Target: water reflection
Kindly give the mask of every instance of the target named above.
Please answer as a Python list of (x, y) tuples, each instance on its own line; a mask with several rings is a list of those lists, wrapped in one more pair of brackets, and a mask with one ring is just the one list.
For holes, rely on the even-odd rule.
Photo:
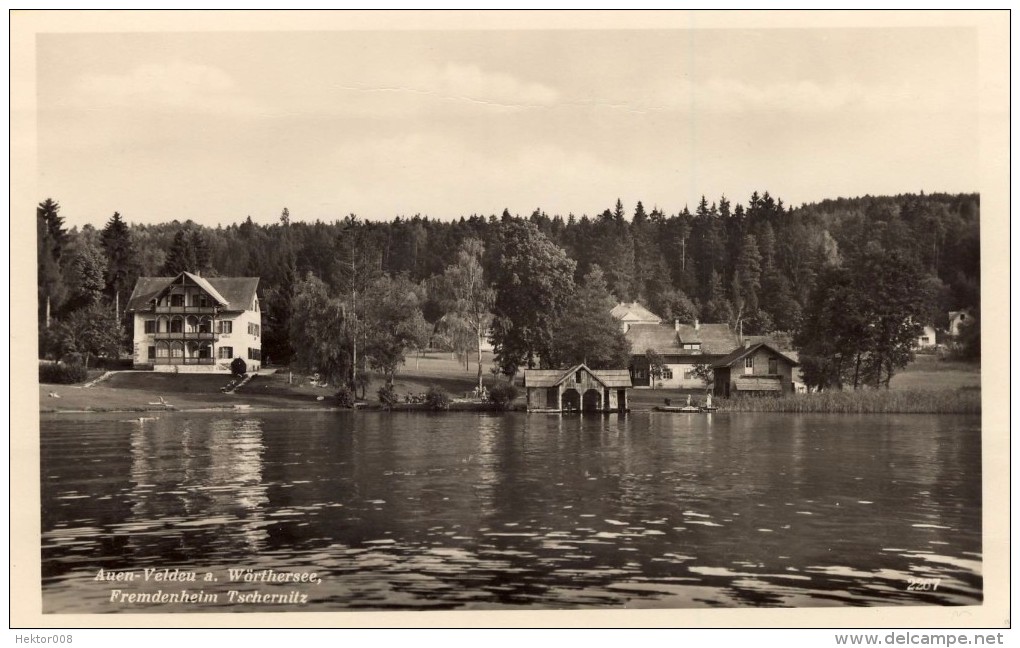
[[(244, 415), (172, 414), (142, 422), (112, 415), (85, 419), (44, 418), (42, 432), (44, 605), (47, 611), (110, 611), (107, 588), (91, 579), (98, 568), (178, 567), (222, 571), (230, 567), (313, 569), (327, 575), (303, 609), (554, 607), (646, 607), (973, 604), (981, 600), (980, 420), (966, 417), (853, 417), (719, 414), (695, 416), (650, 412), (606, 416), (338, 413)], [(911, 579), (939, 578), (938, 591), (909, 591)], [(266, 609), (220, 603), (200, 609)]]

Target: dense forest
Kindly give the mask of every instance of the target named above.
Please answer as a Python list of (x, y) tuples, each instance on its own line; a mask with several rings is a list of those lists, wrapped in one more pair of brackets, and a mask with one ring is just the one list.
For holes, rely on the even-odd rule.
[[(491, 330), (500, 368), (509, 375), (519, 366), (558, 365), (575, 360), (569, 349), (607, 349), (603, 364), (618, 362), (628, 353), (599, 312), (615, 301), (640, 301), (665, 319), (728, 323), (743, 334), (789, 333), (799, 348), (808, 380), (819, 388), (885, 384), (910, 350), (903, 345), (921, 323), (945, 329), (948, 311), (968, 308), (979, 315), (980, 295), (979, 196), (930, 194), (833, 199), (792, 208), (766, 193), (754, 193), (745, 204), (702, 198), (694, 208), (669, 214), (660, 209), (616, 204), (593, 216), (548, 215), (539, 208), (529, 215), (474, 215), (451, 220), (417, 216), (376, 222), (349, 215), (330, 222), (301, 222), (284, 208), (277, 222), (267, 226), (248, 219), (228, 226), (206, 227), (189, 220), (138, 226), (115, 212), (103, 228), (66, 229), (58, 202), (48, 198), (37, 207), (40, 353), (55, 357), (71, 352), (113, 353), (119, 341), (108, 332), (131, 324), (121, 311), (138, 276), (170, 276), (184, 269), (208, 276), (259, 276), (264, 316), (263, 354), (276, 363), (322, 366), (332, 352), (333, 374), (355, 376), (362, 362), (392, 377), (406, 350), (438, 345), (467, 354), (477, 347), (478, 337)], [(561, 325), (566, 316), (591, 322), (587, 331)], [(345, 341), (336, 335), (350, 335), (354, 354), (334, 352)], [(366, 332), (382, 328), (390, 338), (378, 343)], [(975, 339), (964, 352), (977, 357), (979, 344)], [(358, 335), (365, 336), (361, 359), (356, 350)]]

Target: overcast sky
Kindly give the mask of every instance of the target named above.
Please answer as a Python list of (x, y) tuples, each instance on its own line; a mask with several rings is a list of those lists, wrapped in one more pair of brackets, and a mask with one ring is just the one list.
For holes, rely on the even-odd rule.
[(274, 222), (285, 205), (298, 220), (330, 220), (352, 213), (373, 220), (420, 214), (443, 219), (503, 211), (527, 215), (538, 206), (550, 214), (595, 215), (621, 198), (630, 214), (636, 201), (673, 213), (705, 196), (743, 203), (756, 188), (796, 205), (829, 197), (979, 189), (977, 121), (977, 41), (971, 28), (899, 29), (540, 31), (412, 31), (265, 33), (42, 34), (37, 41), (39, 200), (50, 196), (61, 203), (68, 225), (102, 224), (117, 210), (129, 221), (147, 223), (189, 218), (210, 225), (240, 221)]

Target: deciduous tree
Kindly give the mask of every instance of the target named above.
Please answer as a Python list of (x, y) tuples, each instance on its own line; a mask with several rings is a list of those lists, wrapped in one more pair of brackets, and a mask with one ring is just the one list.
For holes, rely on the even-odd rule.
[(294, 310), (302, 315), (291, 320), (290, 334), (294, 366), (300, 370), (319, 373), (322, 378), (332, 384), (347, 384), (353, 388), (352, 361), (352, 339), (354, 332), (354, 322), (343, 301), (331, 295), (326, 284), (310, 273), (296, 287), (294, 297)]
[(54, 326), (53, 334), (54, 342), (59, 356), (78, 355), (83, 356), (84, 364), (87, 368), (92, 356), (116, 357), (121, 349), (123, 337), (123, 330), (116, 316), (111, 310), (96, 302), (73, 311)]
[(479, 239), (469, 238), (463, 242), (457, 257), (457, 262), (446, 269), (442, 284), (446, 292), (445, 309), (456, 326), (462, 326), (472, 332), (474, 344), (473, 349), (477, 355), (477, 376), (479, 393), (483, 389), (482, 352), (483, 341), (493, 320), (492, 309), (495, 303), (496, 293), (485, 279), (481, 262), (484, 252), (484, 245)]
[(513, 376), (521, 365), (533, 367), (540, 362), (547, 364), (552, 350), (552, 331), (574, 288), (573, 276), (575, 264), (564, 251), (539, 232), (535, 225), (521, 220), (505, 219), (500, 223), (498, 274), (495, 281), (496, 295), (494, 306), (493, 340), (498, 364), (506, 375)]

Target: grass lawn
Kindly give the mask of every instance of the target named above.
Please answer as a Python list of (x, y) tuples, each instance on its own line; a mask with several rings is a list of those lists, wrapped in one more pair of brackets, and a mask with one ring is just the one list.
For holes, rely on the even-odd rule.
[(936, 359), (935, 355), (917, 355), (915, 360), (893, 377), (890, 383), (890, 389), (899, 390), (935, 390), (969, 388), (981, 388), (981, 364)]
[[(284, 367), (273, 373), (262, 373), (254, 377), (233, 395), (220, 392), (232, 379), (227, 374), (183, 373), (169, 373), (142, 371), (126, 371), (113, 374), (106, 380), (88, 389), (80, 385), (59, 385), (43, 384), (39, 386), (41, 411), (70, 411), (161, 410), (160, 397), (177, 409), (231, 408), (235, 405), (246, 405), (255, 408), (325, 408), (334, 406), (335, 385), (321, 387), (313, 384), (307, 375), (289, 372)], [(446, 353), (428, 353), (417, 359), (411, 355), (396, 376), (395, 388), (399, 396), (423, 393), (433, 385), (444, 389), (454, 398), (462, 397), (476, 386), (477, 366), (473, 361), (469, 369)], [(383, 383), (382, 376), (373, 375), (366, 394), (369, 403), (376, 402), (376, 392)], [(489, 369), (493, 357), (491, 353), (483, 355), (483, 369), (488, 384), (493, 381)], [(94, 372), (90, 381), (103, 372)]]
[[(126, 371), (113, 374), (110, 378), (90, 388), (85, 388), (80, 385), (40, 385), (40, 407), (41, 411), (82, 410), (104, 411), (127, 410), (161, 410), (166, 408), (158, 402), (161, 397), (176, 409), (230, 408), (236, 405), (246, 405), (256, 408), (320, 408), (332, 406), (332, 390), (304, 386), (291, 389), (259, 390), (264, 385), (282, 382), (286, 387), (286, 376), (267, 375), (254, 377), (244, 388), (233, 394), (225, 394), (220, 391), (232, 380), (227, 374), (177, 374), (140, 371)], [(324, 401), (318, 401), (316, 396), (324, 396)], [(60, 398), (52, 397), (53, 392)]]

